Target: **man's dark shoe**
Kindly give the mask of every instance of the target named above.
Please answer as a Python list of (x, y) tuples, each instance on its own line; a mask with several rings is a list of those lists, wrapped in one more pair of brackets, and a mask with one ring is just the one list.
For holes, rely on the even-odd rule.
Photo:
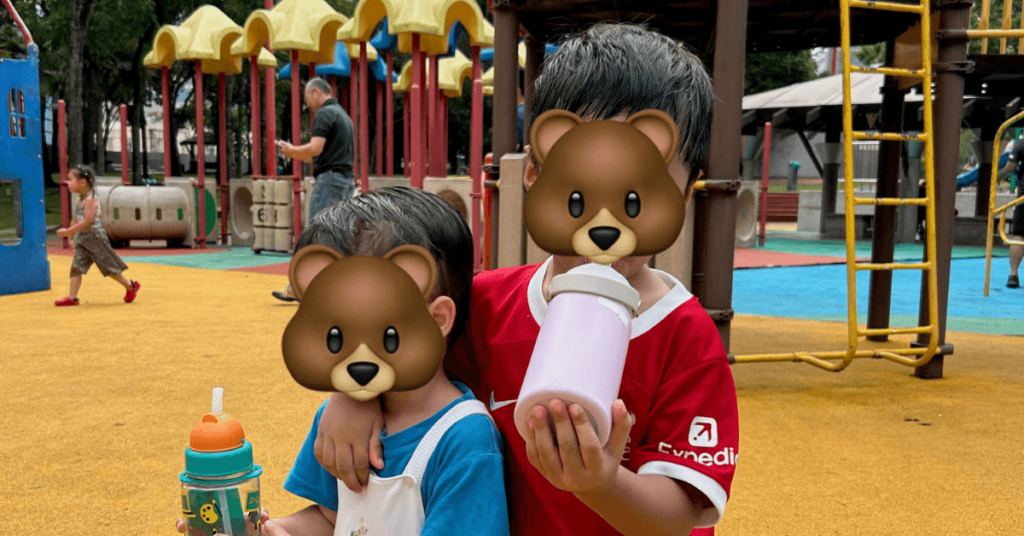
[(1016, 288), (1020, 287), (1019, 279), (1017, 275), (1010, 275), (1008, 279), (1007, 286), (1009, 288)]

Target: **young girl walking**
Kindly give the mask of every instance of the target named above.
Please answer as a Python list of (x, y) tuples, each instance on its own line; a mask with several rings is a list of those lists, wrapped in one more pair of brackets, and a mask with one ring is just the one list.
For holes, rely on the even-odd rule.
[(101, 225), (99, 204), (94, 194), (95, 174), (90, 167), (82, 165), (71, 169), (68, 175), (68, 184), (69, 190), (80, 195), (80, 199), (75, 205), (74, 221), (70, 227), (58, 229), (57, 234), (62, 237), (73, 237), (72, 244), (73, 258), (70, 273), (70, 294), (54, 303), (58, 306), (74, 306), (80, 304), (77, 296), (83, 277), (95, 262), (104, 277), (111, 276), (127, 289), (124, 302), (129, 303), (135, 300), (140, 284), (136, 281), (127, 280), (121, 273), (128, 268), (117, 255), (111, 246), (108, 238)]

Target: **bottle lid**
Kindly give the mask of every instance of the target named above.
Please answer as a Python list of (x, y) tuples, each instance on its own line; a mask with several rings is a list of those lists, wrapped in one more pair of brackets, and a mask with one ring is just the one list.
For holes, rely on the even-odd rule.
[(244, 430), (238, 421), (228, 414), (224, 413), (207, 413), (192, 428), (190, 438), (190, 447), (197, 452), (219, 452), (236, 449), (242, 446), (245, 439)]
[(202, 481), (208, 483), (212, 480), (220, 481), (225, 480), (235, 481), (257, 476), (262, 470), (256, 465), (254, 469), (251, 443), (245, 440), (245, 433), (240, 423), (232, 416), (223, 412), (223, 388), (214, 388), (213, 394), (212, 412), (204, 415), (193, 426), (190, 436), (190, 446), (186, 450), (186, 470), (181, 476), (182, 482)]
[(226, 484), (257, 477), (261, 474), (262, 470), (260, 466), (253, 464), (252, 445), (244, 439), (241, 447), (221, 452), (202, 452), (187, 448), (185, 454), (186, 461), (185, 470), (180, 476), (181, 482), (208, 484), (215, 482), (221, 484)]
[(582, 292), (596, 295), (616, 301), (630, 310), (632, 316), (636, 316), (640, 306), (640, 297), (638, 291), (631, 287), (625, 277), (616, 271), (611, 266), (592, 263), (588, 263), (572, 269), (568, 272), (554, 277), (549, 288), (552, 298), (561, 292)]

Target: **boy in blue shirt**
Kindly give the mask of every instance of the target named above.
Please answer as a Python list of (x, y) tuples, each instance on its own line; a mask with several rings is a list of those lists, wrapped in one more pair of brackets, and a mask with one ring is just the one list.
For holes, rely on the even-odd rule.
[[(267, 532), (272, 536), (391, 534), (456, 535), (508, 535), (508, 521), (500, 437), (485, 408), (465, 385), (448, 380), (442, 367), (424, 387), (404, 392), (385, 392), (382, 397), (384, 428), (381, 439), (388, 462), (359, 493), (354, 493), (322, 467), (313, 453), (324, 405), (320, 406), (285, 484), (285, 489), (315, 504), (286, 518), (266, 522)], [(382, 256), (399, 245), (414, 244), (429, 250), (438, 266), (438, 280), (429, 307), (447, 341), (456, 339), (465, 329), (472, 278), (472, 237), (467, 225), (453, 205), (433, 194), (417, 189), (398, 187), (372, 191), (324, 211), (309, 225), (296, 244), (296, 252), (311, 244), (327, 245), (345, 256), (362, 255)]]
[[(405, 392), (385, 392), (379, 397), (383, 412), (383, 430), (377, 427), (388, 461), (357, 494), (323, 468), (313, 454), (319, 423), (326, 401), (317, 411), (304, 443), (285, 482), (285, 489), (314, 503), (288, 517), (270, 520), (264, 515), (266, 534), (276, 536), (451, 535), (506, 536), (509, 531), (501, 439), (484, 405), (475, 399), (468, 386), (448, 380), (442, 366), (425, 386)], [(295, 250), (314, 244), (327, 246), (347, 257), (361, 255), (381, 257), (396, 247), (407, 244), (418, 245), (429, 251), (437, 266), (437, 283), (427, 306), (445, 338), (446, 347), (465, 331), (472, 280), (472, 237), (468, 226), (452, 204), (433, 194), (404, 186), (371, 191), (320, 212), (299, 238)]]

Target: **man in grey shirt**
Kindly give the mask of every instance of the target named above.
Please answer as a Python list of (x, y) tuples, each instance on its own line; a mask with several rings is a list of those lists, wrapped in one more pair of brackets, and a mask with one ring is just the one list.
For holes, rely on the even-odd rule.
[[(307, 107), (315, 114), (310, 142), (304, 145), (296, 146), (282, 140), (276, 142), (283, 156), (312, 163), (315, 182), (309, 198), (309, 221), (326, 208), (353, 197), (355, 186), (353, 176), (354, 131), (351, 119), (332, 94), (330, 86), (321, 78), (315, 77), (308, 81), (305, 87), (304, 96)], [(289, 287), (281, 291), (273, 291), (273, 296), (284, 301), (296, 301)]]

